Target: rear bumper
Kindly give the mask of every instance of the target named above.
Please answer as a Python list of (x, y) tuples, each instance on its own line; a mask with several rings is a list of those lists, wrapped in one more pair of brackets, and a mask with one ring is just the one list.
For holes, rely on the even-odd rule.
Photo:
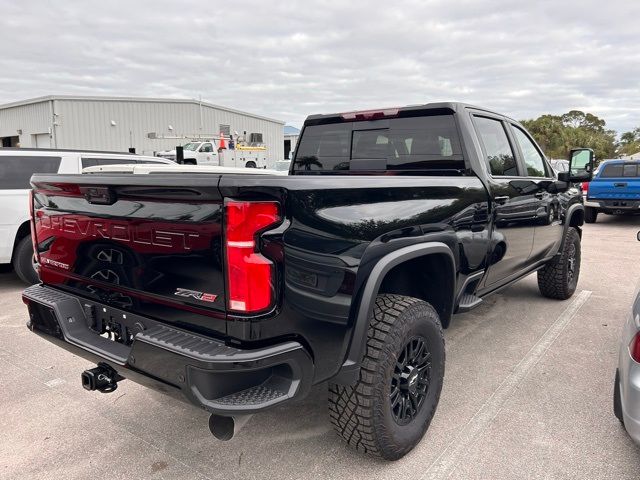
[(634, 200), (604, 200), (588, 199), (584, 203), (585, 207), (591, 207), (596, 208), (604, 212), (615, 213), (620, 212), (629, 213), (636, 212), (640, 213), (640, 201)]
[[(304, 396), (310, 388), (314, 367), (310, 356), (300, 343), (292, 341), (257, 349), (243, 349), (230, 346), (218, 340), (171, 327), (148, 318), (135, 315), (108, 306), (90, 302), (43, 285), (35, 285), (23, 291), (23, 299), (29, 310), (29, 329), (65, 349), (96, 363), (101, 362), (109, 364), (122, 376), (149, 387), (186, 400), (212, 413), (220, 415), (248, 414), (258, 412), (296, 397)], [(92, 328), (105, 317), (122, 323), (135, 332), (132, 343), (127, 345), (110, 340), (97, 334)]]

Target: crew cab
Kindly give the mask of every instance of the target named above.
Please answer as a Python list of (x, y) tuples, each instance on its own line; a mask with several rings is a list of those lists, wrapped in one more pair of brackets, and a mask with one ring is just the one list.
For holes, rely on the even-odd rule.
[(28, 327), (36, 334), (97, 364), (80, 375), (85, 389), (111, 392), (124, 377), (186, 400), (211, 413), (209, 427), (215, 436), (228, 441), (248, 416), (307, 394), (312, 385), (329, 382), (329, 416), (338, 434), (356, 449), (391, 460), (402, 457), (421, 440), (436, 410), (444, 377), (445, 350), (442, 329), (449, 327), (454, 315), (476, 307), (489, 295), (536, 271), (541, 294), (552, 299), (568, 299), (576, 290), (580, 269), (580, 243), (584, 212), (581, 196), (568, 183), (590, 180), (594, 152), (580, 148), (571, 152), (569, 171), (555, 175), (538, 145), (518, 122), (489, 110), (458, 103), (433, 103), (420, 106), (311, 116), (306, 119), (288, 176), (246, 169), (133, 166), (82, 175), (35, 174), (32, 178), (32, 230), (42, 284), (24, 290), (23, 298), (29, 310)]
[(635, 160), (605, 160), (599, 166), (590, 182), (583, 185), (583, 190), (586, 190), (585, 219), (586, 223), (595, 223), (599, 213), (610, 214), (633, 214), (640, 213), (640, 161)]
[(0, 213), (0, 264), (12, 264), (15, 272), (25, 283), (33, 284), (39, 282), (33, 263), (33, 249), (30, 237), (29, 216), (26, 207), (30, 188), (29, 179), (34, 172), (47, 173), (80, 173), (84, 167), (122, 163), (137, 164), (172, 164), (167, 160), (126, 153), (18, 148), (1, 148), (0, 153)]

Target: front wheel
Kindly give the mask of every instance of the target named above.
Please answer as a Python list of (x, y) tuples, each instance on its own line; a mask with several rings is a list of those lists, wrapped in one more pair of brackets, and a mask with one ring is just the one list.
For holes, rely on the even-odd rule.
[(591, 224), (596, 222), (598, 214), (598, 210), (596, 208), (592, 207), (585, 207), (585, 222)]
[(573, 227), (569, 227), (561, 251), (550, 260), (537, 274), (539, 290), (545, 297), (563, 300), (570, 298), (575, 292), (577, 285), (580, 270), (581, 250), (581, 246), (580, 237), (577, 230)]
[(329, 411), (332, 423), (338, 434), (351, 445), (360, 451), (389, 460), (399, 459), (412, 450), (424, 435), (434, 415), (439, 399), (443, 383), (445, 359), (444, 339), (438, 314), (430, 304), (415, 298), (397, 295), (381, 295), (377, 297), (368, 333), (366, 352), (361, 368), (358, 382), (352, 386), (333, 384), (329, 386)]

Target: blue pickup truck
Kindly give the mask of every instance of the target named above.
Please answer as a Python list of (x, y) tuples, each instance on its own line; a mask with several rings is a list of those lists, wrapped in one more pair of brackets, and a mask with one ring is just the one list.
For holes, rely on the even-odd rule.
[(640, 213), (640, 161), (606, 160), (600, 164), (591, 181), (582, 187), (587, 190), (585, 205), (585, 222), (590, 223), (595, 223), (599, 212), (607, 214), (617, 214)]

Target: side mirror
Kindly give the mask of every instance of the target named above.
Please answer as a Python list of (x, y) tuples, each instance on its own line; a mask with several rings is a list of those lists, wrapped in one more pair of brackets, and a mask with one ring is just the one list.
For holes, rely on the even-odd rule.
[(573, 183), (582, 182), (588, 182), (592, 179), (595, 156), (593, 150), (589, 148), (580, 148), (578, 149), (571, 149), (569, 157), (569, 181)]

